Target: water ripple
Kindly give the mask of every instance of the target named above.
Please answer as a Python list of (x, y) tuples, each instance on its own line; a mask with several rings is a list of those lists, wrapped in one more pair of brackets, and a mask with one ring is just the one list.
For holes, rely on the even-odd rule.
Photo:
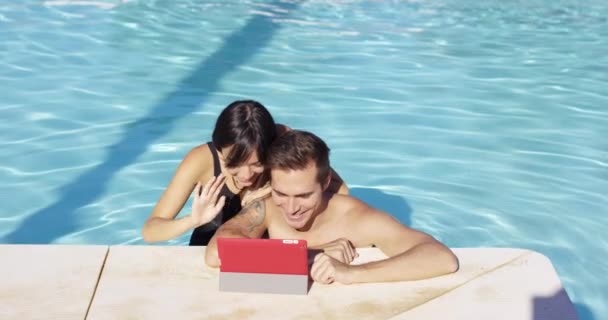
[[(596, 0), (581, 5), (573, 0), (516, 2), (410, 1), (304, 1), (293, 7), (289, 1), (211, 1), (177, 0), (168, 5), (153, 1), (27, 1), (0, 4), (0, 80), (4, 85), (0, 129), (0, 186), (4, 211), (0, 215), (0, 238), (15, 231), (19, 225), (69, 192), (68, 200), (77, 203), (95, 189), (96, 196), (74, 210), (73, 220), (64, 223), (80, 227), (55, 241), (63, 243), (142, 244), (140, 228), (184, 155), (195, 145), (208, 141), (218, 112), (232, 100), (247, 98), (259, 100), (269, 108), (278, 122), (317, 133), (331, 146), (332, 164), (353, 190), (358, 188), (363, 197), (381, 194), (379, 206), (405, 222), (431, 234), (452, 246), (497, 246), (529, 248), (550, 256), (572, 300), (585, 303), (597, 316), (608, 313), (601, 290), (608, 285), (599, 276), (607, 268), (600, 258), (608, 245), (603, 226), (607, 225), (608, 189), (608, 93), (608, 18), (608, 3)], [(82, 175), (107, 160), (120, 161), (116, 154), (138, 155), (114, 173), (107, 165), (96, 171), (104, 180)], [(253, 32), (233, 38), (251, 20), (261, 22)], [(187, 234), (166, 244), (187, 244)], [(126, 135), (132, 143), (113, 149)], [(203, 74), (191, 74), (211, 59)], [(76, 180), (80, 190), (69, 189)], [(166, 108), (154, 111), (161, 101)]]

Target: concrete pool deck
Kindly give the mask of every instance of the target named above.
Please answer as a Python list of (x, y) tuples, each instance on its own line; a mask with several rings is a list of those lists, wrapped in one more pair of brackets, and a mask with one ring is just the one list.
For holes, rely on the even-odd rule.
[[(257, 294), (218, 292), (218, 270), (205, 267), (203, 259), (205, 247), (169, 246), (27, 245), (0, 245), (0, 319), (310, 319), (517, 319), (546, 320), (577, 319), (574, 307), (562, 286), (554, 267), (546, 257), (536, 252), (522, 249), (494, 248), (453, 248), (460, 261), (460, 270), (454, 274), (418, 281), (345, 285), (336, 284), (326, 285), (313, 284), (307, 295)], [(362, 248), (357, 263), (384, 258), (383, 254), (375, 248)]]

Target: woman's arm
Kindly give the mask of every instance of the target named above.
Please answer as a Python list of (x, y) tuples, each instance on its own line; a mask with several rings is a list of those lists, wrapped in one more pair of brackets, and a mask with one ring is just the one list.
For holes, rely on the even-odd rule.
[(192, 193), (198, 181), (205, 171), (209, 172), (212, 165), (211, 154), (207, 145), (202, 145), (191, 150), (180, 164), (170, 183), (159, 199), (150, 216), (145, 223), (142, 229), (142, 235), (145, 242), (156, 242), (169, 240), (177, 237), (197, 226), (197, 221), (188, 215), (179, 219), (175, 219)]

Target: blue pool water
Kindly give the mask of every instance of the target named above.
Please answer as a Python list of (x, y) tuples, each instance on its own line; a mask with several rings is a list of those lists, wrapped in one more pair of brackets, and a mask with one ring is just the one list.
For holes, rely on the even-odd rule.
[[(518, 1), (260, 1), (130, 0), (83, 1), (70, 5), (68, 1), (21, 0), (0, 3), (0, 82), (3, 94), (0, 103), (0, 243), (28, 243), (143, 244), (139, 230), (182, 157), (192, 147), (208, 140), (217, 113), (232, 100), (251, 97), (265, 104), (280, 123), (316, 132), (332, 147), (332, 163), (356, 195), (414, 227), (426, 231), (452, 247), (518, 247), (539, 251), (551, 259), (582, 320), (600, 319), (608, 314), (607, 245), (608, 165), (608, 2), (602, 0)], [(187, 235), (166, 244), (187, 244)]]

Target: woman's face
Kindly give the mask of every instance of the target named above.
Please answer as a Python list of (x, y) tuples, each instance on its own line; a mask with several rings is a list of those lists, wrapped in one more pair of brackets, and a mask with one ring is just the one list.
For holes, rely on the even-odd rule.
[[(234, 178), (233, 180), (237, 188), (242, 189), (251, 186), (255, 182), (257, 178), (264, 170), (264, 166), (260, 162), (258, 158), (257, 152), (253, 152), (247, 160), (235, 167), (226, 167), (226, 172)], [(225, 159), (224, 155), (228, 155), (233, 147), (231, 146), (223, 149), (219, 154), (221, 161), (225, 163)]]

